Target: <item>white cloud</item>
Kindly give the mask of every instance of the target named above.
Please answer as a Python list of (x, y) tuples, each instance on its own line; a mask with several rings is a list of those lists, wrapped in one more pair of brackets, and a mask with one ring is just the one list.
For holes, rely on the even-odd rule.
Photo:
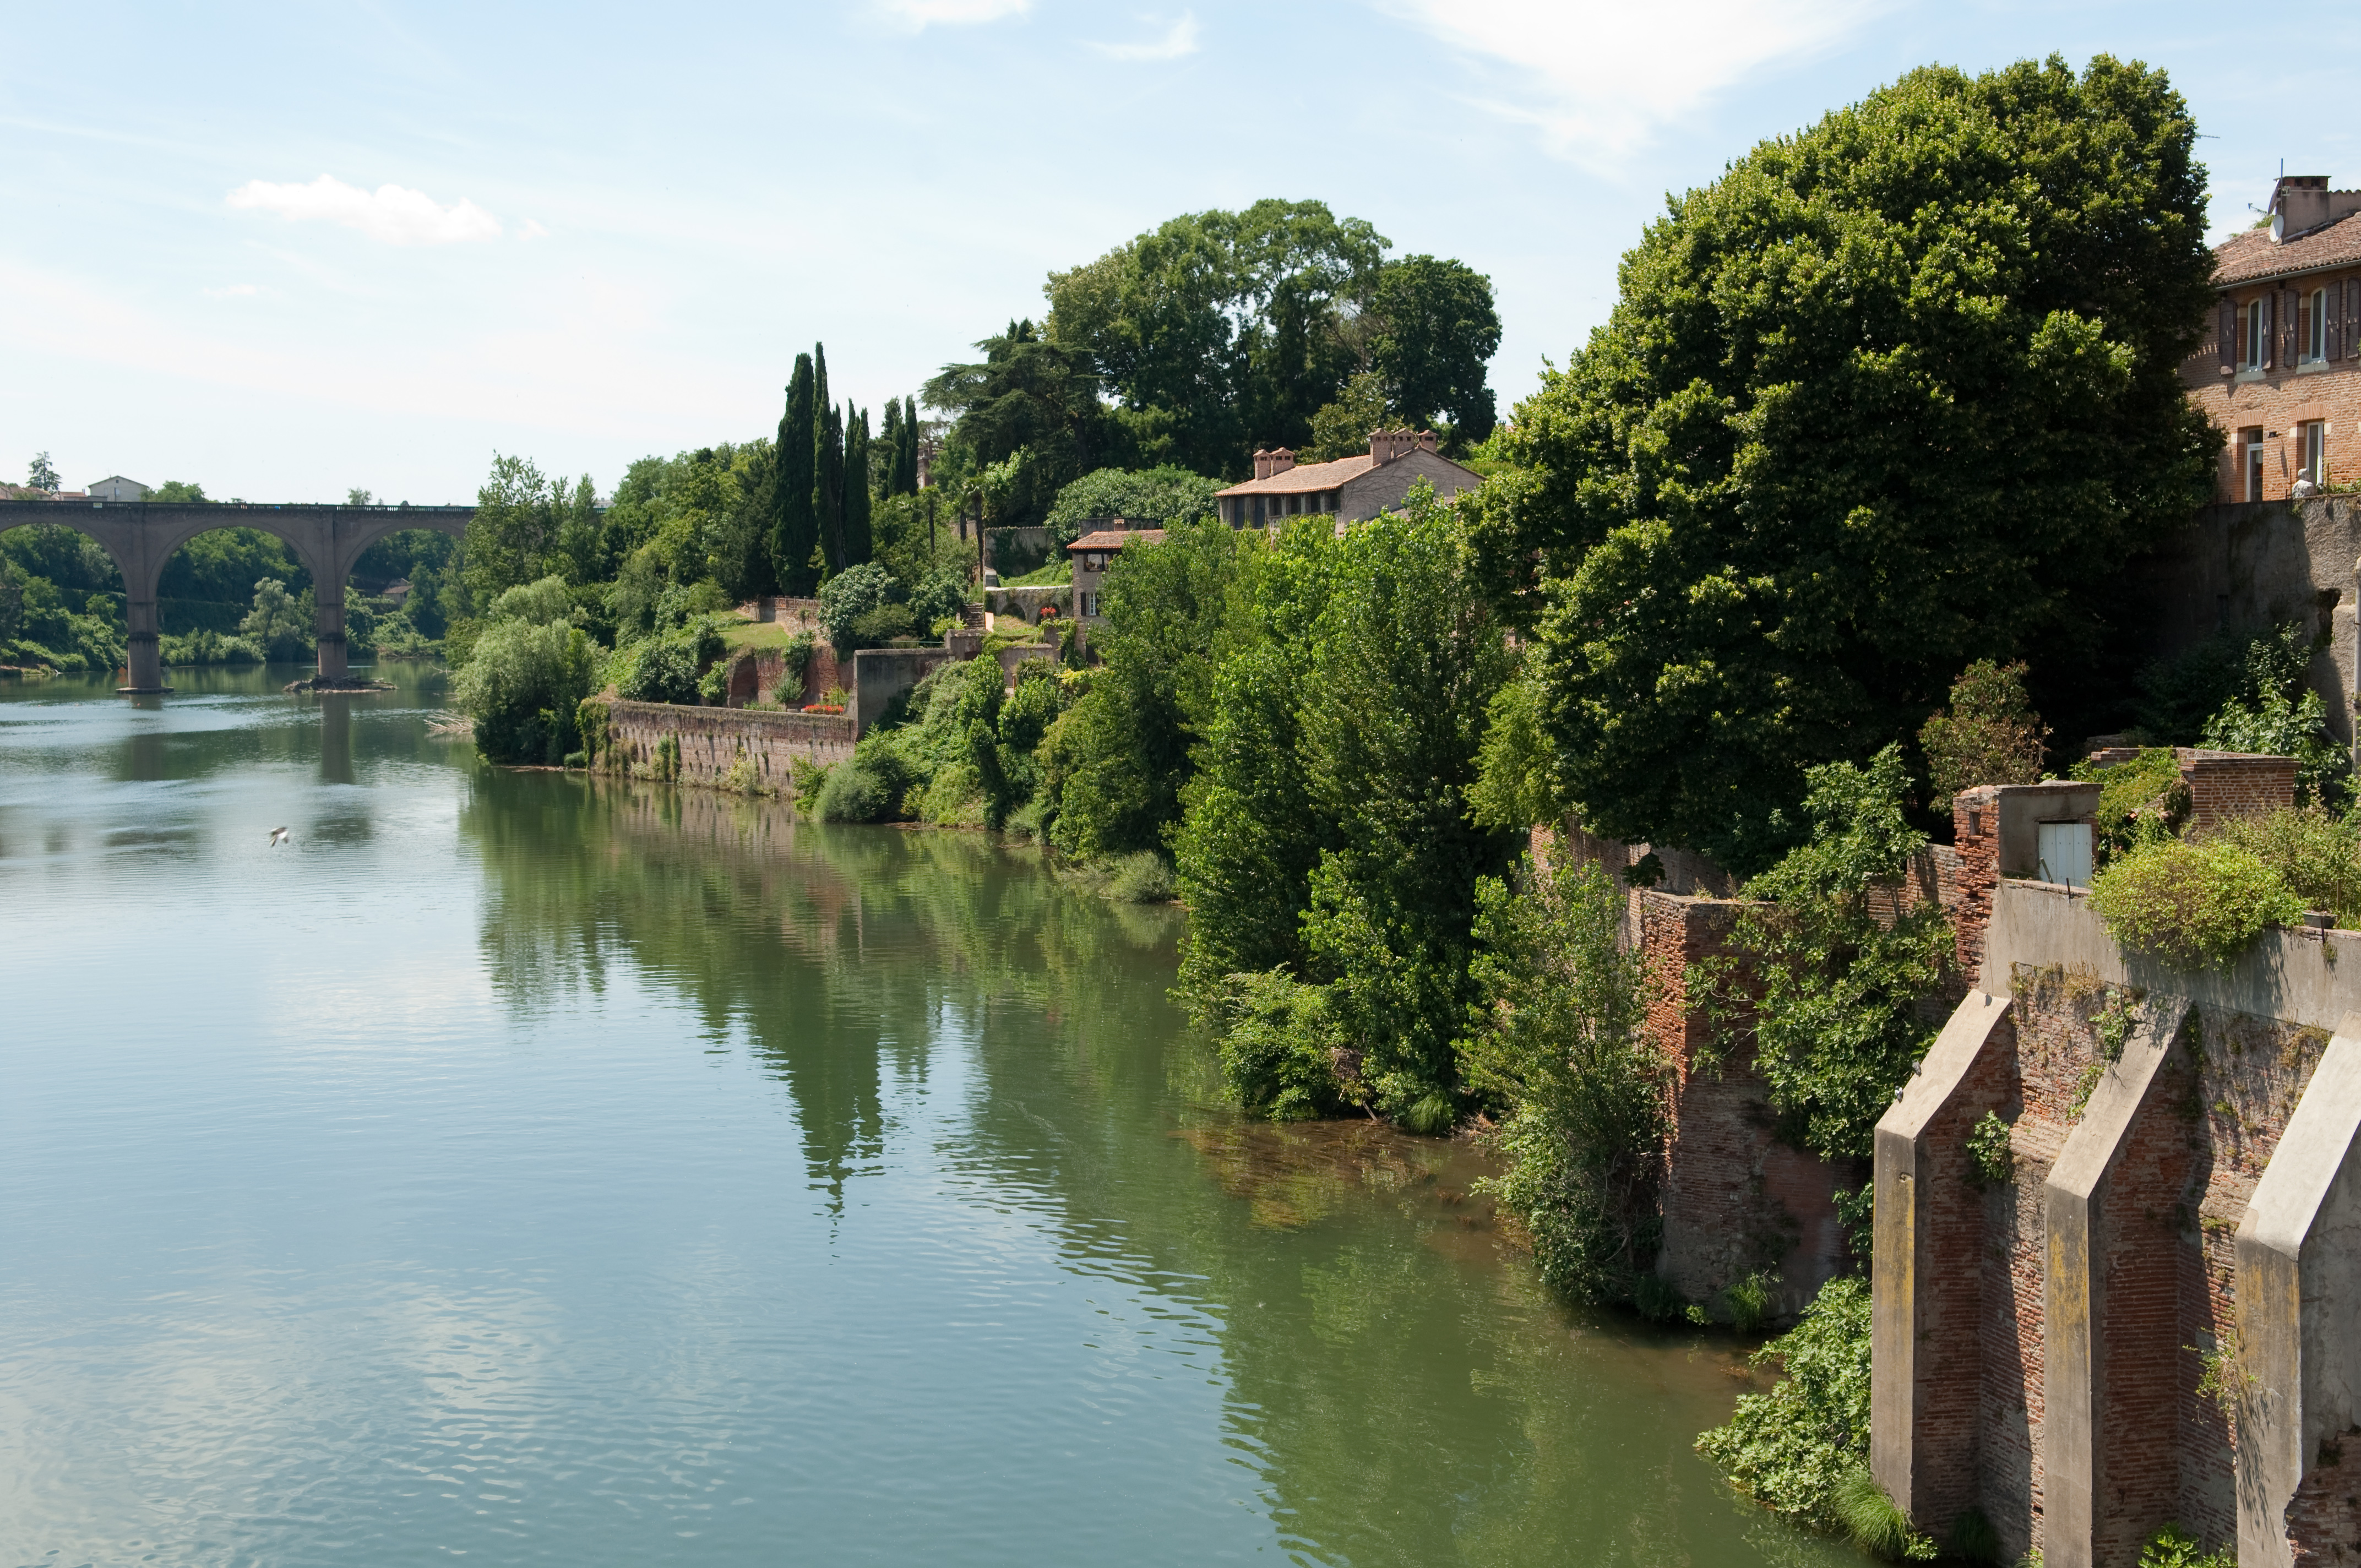
[(1093, 42), (1090, 47), (1111, 59), (1134, 61), (1174, 60), (1192, 53), (1197, 49), (1198, 26), (1192, 13), (1184, 13), (1161, 38), (1147, 43), (1114, 44)]
[(1604, 163), (1648, 141), (1660, 128), (1696, 113), (1711, 98), (1765, 67), (1803, 58), (1832, 46), (1890, 6), (1890, 0), (1697, 0), (1675, 12), (1589, 0), (1378, 0), (1463, 54), (1500, 69), (1499, 90), (1480, 99), (1495, 114), (1537, 126), (1552, 151), (1579, 162)]
[(1032, 0), (875, 0), (876, 9), (901, 29), (914, 33), (932, 25), (958, 25), (985, 23), (1028, 13)]
[(466, 198), (445, 207), (421, 192), (386, 183), (371, 193), (324, 174), (309, 184), (273, 183), (257, 180), (227, 193), (231, 207), (275, 212), (290, 221), (322, 220), (341, 224), (380, 242), (400, 246), (460, 243), (498, 238), (502, 231), (498, 220)]

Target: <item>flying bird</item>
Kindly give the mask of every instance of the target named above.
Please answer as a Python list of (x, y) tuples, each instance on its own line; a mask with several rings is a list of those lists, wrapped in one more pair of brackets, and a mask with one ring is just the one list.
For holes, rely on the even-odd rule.
[(291, 835), (288, 828), (280, 827), (270, 830), (269, 842), (270, 847), (275, 847), (282, 843), (291, 842)]

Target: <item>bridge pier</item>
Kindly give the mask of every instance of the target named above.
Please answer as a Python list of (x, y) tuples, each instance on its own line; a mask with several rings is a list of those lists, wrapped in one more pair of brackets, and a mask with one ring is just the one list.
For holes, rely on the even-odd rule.
[(127, 685), (119, 689), (128, 694), (154, 693), (165, 691), (159, 645), (159, 615), (153, 579), (136, 584), (126, 573), (126, 623), (128, 634)]
[(346, 680), (349, 674), (344, 599), (345, 579), (342, 574), (332, 576), (315, 576), (314, 584), (317, 676), (323, 683)]

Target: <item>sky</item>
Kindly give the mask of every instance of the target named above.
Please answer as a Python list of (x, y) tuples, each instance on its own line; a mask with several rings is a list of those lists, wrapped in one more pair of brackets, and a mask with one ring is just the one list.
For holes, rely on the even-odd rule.
[(2102, 51), (2167, 69), (2200, 122), (2216, 238), (2250, 222), (2280, 169), (2361, 185), (2361, 125), (2348, 110), (2361, 6), (2319, 6), (2266, 47), (2240, 45), (2219, 5), (1706, 0), (1677, 5), (1495, 0), (1335, 0), (1137, 9), (1045, 0), (851, 0), (840, 5), (425, 4), (361, 0), (298, 5), (0, 2), (0, 479), (18, 480), (45, 450), (71, 488), (109, 476), (198, 481), (214, 498), (468, 501), (497, 451), (611, 488), (630, 460), (771, 432), (796, 353), (826, 343), (832, 390), (874, 410), (1017, 317), (1040, 315), (1045, 274), (1085, 262), (1175, 214), (1282, 196), (1369, 220), (1400, 253), (1455, 257), (1492, 278), (1505, 334), (1490, 377), (1505, 411), (1607, 316), (1619, 261), (1672, 192), (1711, 181), (1730, 160), (1929, 61), (1977, 71), (2058, 52), (2078, 67)]

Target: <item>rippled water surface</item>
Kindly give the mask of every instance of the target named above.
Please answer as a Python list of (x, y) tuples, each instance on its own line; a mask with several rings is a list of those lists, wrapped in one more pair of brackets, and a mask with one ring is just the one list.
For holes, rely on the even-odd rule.
[(487, 769), (429, 730), (434, 678), (405, 673), (396, 693), (326, 699), (280, 695), (291, 672), (176, 672), (174, 696), (134, 703), (74, 679), (0, 687), (0, 1564), (831, 1563), (1823, 1563), (1840, 1556), (1734, 1505), (1687, 1448), (1741, 1387), (1729, 1344), (1649, 1337), (1554, 1306), (1495, 1234), (1466, 1151), (1351, 1124), (1279, 1131), (1228, 1115), (1170, 1002), (1178, 915), (1115, 907), (1066, 890), (1029, 854), (964, 835), (798, 828), (783, 810), (708, 794)]

